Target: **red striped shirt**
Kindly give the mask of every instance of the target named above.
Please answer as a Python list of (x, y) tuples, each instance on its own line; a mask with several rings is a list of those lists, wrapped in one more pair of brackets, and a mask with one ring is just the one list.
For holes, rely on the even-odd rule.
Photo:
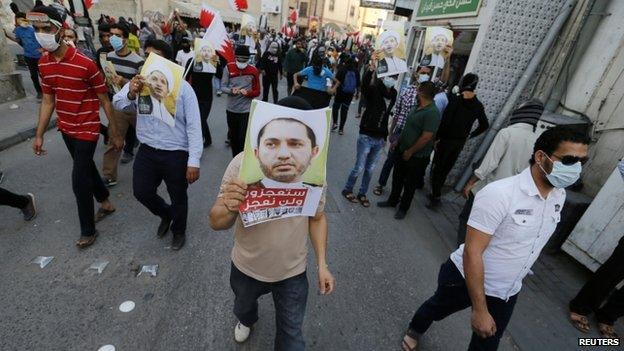
[(55, 106), (58, 117), (57, 124), (59, 130), (70, 137), (82, 140), (97, 141), (99, 136), (100, 128), (100, 120), (99, 113), (100, 105), (97, 93), (108, 93), (102, 75), (93, 61), (77, 51), (75, 48), (69, 47), (64, 57), (59, 62), (49, 53), (44, 54), (39, 61), (39, 71), (43, 93), (55, 96)]

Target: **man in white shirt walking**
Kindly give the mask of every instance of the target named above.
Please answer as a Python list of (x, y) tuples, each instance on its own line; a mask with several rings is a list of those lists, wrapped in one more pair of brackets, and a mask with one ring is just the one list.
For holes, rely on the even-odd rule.
[(480, 165), (474, 172), (462, 191), (462, 195), (467, 199), (463, 209), (459, 216), (459, 223), (457, 237), (457, 246), (461, 245), (465, 240), (468, 219), (474, 202), (474, 195), (491, 182), (516, 175), (526, 168), (527, 160), (531, 154), (538, 135), (535, 131), (538, 122), (544, 110), (543, 103), (538, 99), (531, 99), (521, 104), (512, 114), (509, 121), (510, 125), (500, 130), (489, 148)]
[(564, 188), (571, 185), (579, 179), (583, 163), (587, 157), (589, 138), (564, 127), (556, 127), (543, 133), (536, 141), (529, 167), (520, 174), (491, 183), (477, 194), (468, 224), (466, 243), (460, 246), (440, 268), (436, 293), (421, 305), (413, 317), (401, 346), (404, 351), (412, 351), (416, 349), (419, 339), (433, 323), (472, 305), (471, 323), (473, 334), (468, 350), (496, 350), (506, 326), (510, 320), (523, 280), (557, 226), (566, 195)]

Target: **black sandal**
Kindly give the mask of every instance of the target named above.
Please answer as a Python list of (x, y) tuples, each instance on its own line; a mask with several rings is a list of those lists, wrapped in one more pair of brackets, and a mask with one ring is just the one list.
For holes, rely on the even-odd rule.
[(343, 197), (344, 197), (349, 201), (352, 203), (357, 203), (358, 201), (358, 200), (355, 195), (351, 192), (346, 190), (343, 190), (342, 193)]
[(382, 195), (384, 187), (380, 185), (379, 185), (375, 187), (373, 191), (373, 194), (378, 196)]
[(88, 247), (94, 244), (98, 235), (98, 231), (94, 231), (96, 232), (91, 236), (81, 236), (81, 238), (75, 243), (79, 248), (83, 249)]
[(371, 205), (369, 200), (367, 199), (365, 195), (359, 195), (358, 194), (357, 199), (363, 207), (367, 208)]
[(101, 221), (107, 217), (108, 216), (112, 214), (116, 211), (116, 209), (108, 210), (107, 210), (103, 208), (99, 208), (95, 215), (95, 223), (97, 223)]

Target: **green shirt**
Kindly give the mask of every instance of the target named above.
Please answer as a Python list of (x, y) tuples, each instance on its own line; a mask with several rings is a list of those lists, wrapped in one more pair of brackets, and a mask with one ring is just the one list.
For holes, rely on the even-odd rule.
[[(405, 126), (399, 138), (399, 151), (403, 152), (415, 144), (422, 134), (424, 132), (431, 132), (435, 134), (439, 126), (441, 119), (439, 111), (435, 104), (432, 101), (430, 104), (424, 107), (411, 109), (412, 110), (407, 117)], [(422, 149), (415, 152), (413, 157), (429, 157), (433, 149), (433, 137)]]

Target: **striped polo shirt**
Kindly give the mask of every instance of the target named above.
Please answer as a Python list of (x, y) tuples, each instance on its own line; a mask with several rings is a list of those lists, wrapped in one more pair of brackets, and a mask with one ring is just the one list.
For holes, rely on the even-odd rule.
[(100, 105), (97, 93), (108, 93), (103, 77), (93, 61), (80, 53), (74, 48), (68, 47), (66, 54), (60, 61), (56, 60), (52, 54), (46, 52), (39, 61), (39, 71), (42, 89), (44, 94), (55, 95), (55, 106), (58, 117), (57, 122), (58, 129), (68, 136), (79, 140), (94, 141), (98, 140), (100, 129), (99, 109)]
[(125, 56), (120, 56), (114, 51), (112, 51), (107, 54), (107, 60), (111, 62), (114, 66), (116, 73), (120, 76), (130, 81), (135, 75), (139, 74), (142, 67), (144, 63), (144, 59), (140, 56), (134, 52), (132, 52)]

